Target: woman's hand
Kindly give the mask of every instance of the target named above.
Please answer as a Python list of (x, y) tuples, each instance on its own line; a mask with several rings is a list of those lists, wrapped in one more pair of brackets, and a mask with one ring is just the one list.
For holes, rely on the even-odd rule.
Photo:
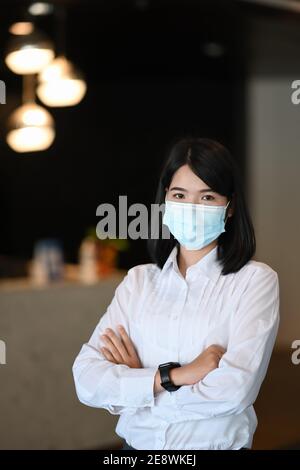
[(111, 328), (107, 328), (104, 335), (100, 337), (105, 341), (106, 347), (100, 347), (101, 351), (107, 360), (116, 364), (124, 364), (132, 368), (142, 368), (142, 365), (134, 346), (125, 329), (122, 325), (118, 325), (118, 329), (120, 334), (119, 338)]
[(178, 368), (175, 368), (170, 371), (170, 377), (175, 385), (192, 385), (203, 379), (207, 374), (218, 367), (220, 359), (226, 351), (222, 346), (212, 344), (206, 349), (191, 362), (185, 365)]

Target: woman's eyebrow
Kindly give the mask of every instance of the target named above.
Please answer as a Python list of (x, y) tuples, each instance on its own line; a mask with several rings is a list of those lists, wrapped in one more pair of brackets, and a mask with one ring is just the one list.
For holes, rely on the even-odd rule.
[[(172, 187), (170, 190), (170, 191), (175, 190), (179, 190), (184, 192), (188, 192), (187, 191), (185, 188), (177, 187)], [(215, 192), (215, 191), (209, 188), (205, 189), (203, 189), (199, 190), (200, 193), (207, 192)]]

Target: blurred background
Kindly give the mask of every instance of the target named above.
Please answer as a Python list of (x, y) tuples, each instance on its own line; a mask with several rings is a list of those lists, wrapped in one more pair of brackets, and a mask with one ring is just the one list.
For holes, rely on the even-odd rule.
[(113, 297), (114, 291), (128, 269), (137, 264), (150, 262), (145, 240), (99, 241), (94, 233), (97, 223), (96, 208), (104, 202), (118, 207), (119, 195), (128, 195), (128, 205), (139, 201), (149, 207), (154, 200), (161, 165), (170, 144), (176, 138), (188, 135), (214, 138), (227, 145), (238, 162), (256, 231), (258, 245), (255, 259), (269, 264), (279, 275), (281, 291), (281, 325), (269, 370), (255, 406), (259, 423), (253, 445), (255, 449), (296, 449), (300, 447), (299, 419), (300, 366), (291, 363), (292, 342), (300, 337), (299, 294), (298, 281), (300, 277), (298, 246), (300, 228), (298, 183), (300, 174), (299, 139), (300, 107), (292, 102), (292, 82), (300, 79), (300, 1), (278, 0), (121, 0), (66, 0), (47, 2), (3, 0), (1, 4), (0, 35), (0, 77), (2, 81), (0, 113), (0, 338), (6, 345), (6, 364), (0, 364), (0, 449), (111, 449), (120, 447), (122, 441), (114, 432), (118, 417), (110, 415), (108, 411), (86, 407), (77, 401), (71, 371), (74, 359)]

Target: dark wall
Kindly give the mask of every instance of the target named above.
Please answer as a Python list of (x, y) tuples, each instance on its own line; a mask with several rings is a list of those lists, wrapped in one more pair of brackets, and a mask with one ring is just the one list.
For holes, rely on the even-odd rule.
[[(68, 7), (68, 19), (66, 27), (68, 57), (86, 73), (88, 92), (81, 104), (73, 108), (49, 109), (55, 119), (57, 136), (52, 147), (45, 152), (19, 155), (9, 149), (4, 140), (3, 126), (9, 110), (17, 106), (20, 99), (21, 80), (2, 66), (1, 70), (8, 87), (8, 103), (1, 108), (0, 204), (2, 219), (0, 238), (0, 253), (27, 258), (31, 256), (33, 245), (37, 238), (55, 236), (63, 240), (67, 260), (76, 261), (79, 244), (88, 226), (95, 226), (98, 220), (95, 214), (97, 206), (104, 202), (118, 203), (118, 195), (128, 195), (128, 203), (143, 202), (148, 205), (153, 202), (160, 170), (166, 147), (175, 136), (193, 135), (216, 138), (230, 147), (244, 169), (243, 110), (244, 68), (242, 51), (243, 39), (243, 20), (235, 8), (227, 8), (225, 22), (223, 9), (215, 9), (203, 3), (202, 7), (162, 4), (147, 8), (134, 8), (131, 3), (126, 6), (110, 8), (94, 3), (79, 4)], [(131, 241), (131, 251), (121, 257), (121, 265), (128, 267), (148, 260), (145, 241)], [(216, 57), (209, 55), (205, 49), (212, 40), (222, 46), (224, 54)], [(1, 24), (3, 40), (13, 12), (7, 4), (7, 18)], [(53, 30), (53, 19), (46, 19), (41, 26), (51, 34)]]

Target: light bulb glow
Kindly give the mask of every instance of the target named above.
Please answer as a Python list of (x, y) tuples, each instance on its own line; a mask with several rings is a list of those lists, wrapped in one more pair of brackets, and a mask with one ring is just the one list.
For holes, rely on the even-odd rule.
[(27, 46), (18, 50), (10, 52), (5, 58), (5, 62), (8, 67), (15, 73), (24, 75), (29, 74), (34, 74), (39, 72), (53, 59), (54, 55), (54, 51), (50, 49), (42, 48), (37, 48), (33, 46)]
[(46, 15), (50, 14), (53, 10), (53, 6), (51, 4), (43, 2), (35, 2), (29, 6), (28, 10), (30, 14), (35, 16)]
[(44, 83), (38, 86), (37, 90), (37, 94), (41, 101), (48, 106), (70, 106), (78, 104), (82, 99), (85, 94), (86, 90), (86, 85), (84, 81), (81, 80), (63, 79), (61, 80), (53, 80), (53, 81)]
[(34, 103), (27, 103), (15, 110), (10, 117), (9, 124), (10, 129), (6, 137), (8, 145), (16, 152), (29, 152), (45, 150), (51, 145), (54, 140), (55, 136), (54, 122), (52, 117), (49, 112), (40, 106)]
[(29, 126), (46, 126), (48, 121), (48, 117), (47, 115), (42, 108), (30, 108), (26, 110), (25, 109), (23, 116), (23, 121), (24, 125)]
[(52, 143), (54, 139), (55, 135), (54, 129), (50, 127), (38, 128), (40, 127), (27, 127), (23, 128), (10, 131), (7, 136), (7, 142), (11, 148), (15, 151), (20, 153), (46, 150)]
[(11, 34), (18, 35), (24, 35), (32, 33), (34, 29), (33, 23), (29, 22), (21, 21), (23, 22), (17, 22), (11, 25), (9, 29), (9, 31)]
[(87, 88), (86, 84), (82, 76), (65, 57), (61, 56), (56, 58), (46, 67), (42, 71), (39, 76), (39, 84), (37, 88), (37, 94), (40, 100), (48, 106), (72, 106), (78, 104), (85, 95)]

